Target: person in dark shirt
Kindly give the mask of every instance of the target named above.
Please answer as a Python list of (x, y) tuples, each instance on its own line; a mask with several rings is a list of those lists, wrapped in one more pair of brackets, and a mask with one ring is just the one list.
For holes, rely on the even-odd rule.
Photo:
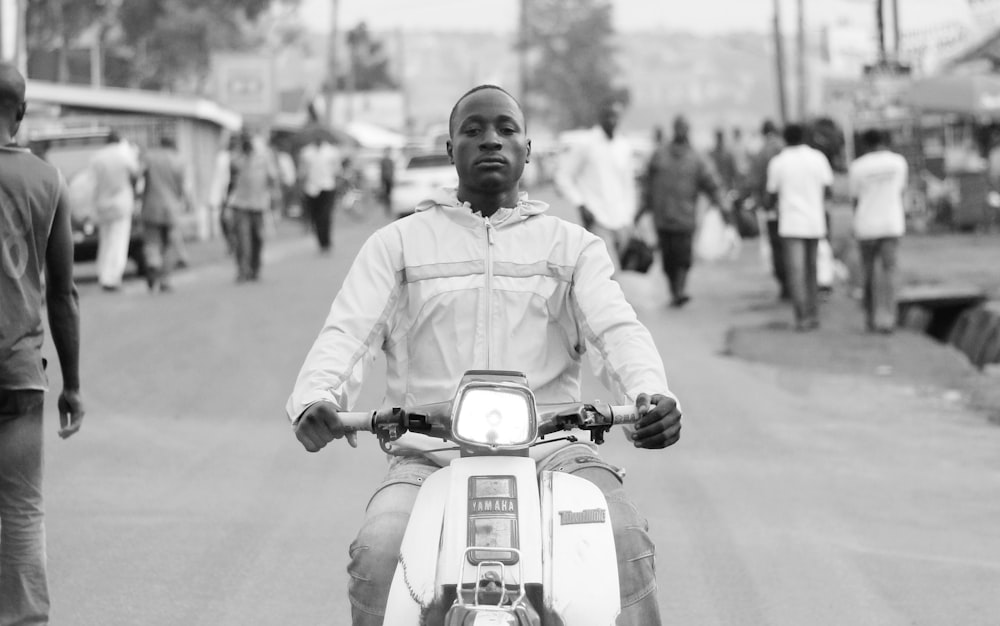
[(663, 268), (667, 278), (673, 307), (682, 307), (691, 299), (687, 291), (687, 278), (692, 263), (694, 234), (697, 226), (697, 198), (702, 193), (708, 195), (713, 205), (722, 211), (723, 217), (727, 219), (719, 184), (711, 167), (691, 146), (689, 140), (689, 123), (685, 117), (679, 115), (674, 121), (674, 135), (671, 141), (658, 147), (650, 159), (644, 179), (640, 215), (646, 211), (652, 212), (659, 241)]
[(0, 480), (0, 624), (48, 624), (49, 610), (42, 489), (43, 444), (43, 403), (47, 380), (42, 350), (44, 335), (42, 312), (44, 300), (53, 342), (60, 361), (63, 389), (57, 401), (63, 439), (79, 431), (84, 414), (79, 377), (79, 318), (77, 293), (73, 280), (73, 248), (66, 182), (55, 168), (13, 143), (25, 111), (25, 80), (10, 63), (0, 64), (0, 282)]

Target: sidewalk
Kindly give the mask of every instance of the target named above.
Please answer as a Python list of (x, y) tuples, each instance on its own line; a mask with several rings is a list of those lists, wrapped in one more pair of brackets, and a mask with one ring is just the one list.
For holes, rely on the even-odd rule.
[(919, 333), (902, 329), (891, 335), (865, 333), (863, 313), (859, 302), (849, 296), (847, 285), (839, 285), (821, 302), (821, 328), (813, 332), (794, 332), (791, 305), (777, 300), (777, 290), (770, 276), (764, 276), (757, 260), (745, 257), (756, 254), (756, 245), (744, 246), (743, 258), (735, 269), (746, 282), (738, 294), (733, 322), (726, 336), (725, 351), (738, 358), (790, 369), (804, 369), (839, 375), (882, 378), (889, 384), (907, 387), (917, 394), (929, 394), (968, 404), (972, 408), (984, 411), (991, 419), (1000, 423), (1000, 375), (979, 372), (957, 349)]
[[(207, 240), (188, 240), (184, 242), (186, 266), (175, 270), (176, 277), (180, 277), (202, 268), (223, 264), (234, 264), (235, 262), (227, 252), (225, 242), (218, 236)], [(274, 223), (274, 227), (265, 231), (265, 253), (273, 253), (275, 247), (282, 247), (305, 239), (309, 233), (301, 221), (294, 219), (279, 219)], [(92, 262), (74, 264), (74, 277), (79, 287), (87, 288), (92, 285), (96, 286), (96, 264)], [(126, 269), (124, 287), (126, 291), (142, 282), (136, 271), (135, 264), (130, 261)]]

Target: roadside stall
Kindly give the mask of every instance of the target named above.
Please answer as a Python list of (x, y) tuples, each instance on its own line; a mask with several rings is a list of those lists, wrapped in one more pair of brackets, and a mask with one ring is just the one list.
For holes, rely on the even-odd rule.
[(928, 180), (929, 200), (935, 203), (939, 223), (958, 230), (985, 229), (995, 222), (997, 209), (991, 205), (991, 191), (997, 191), (1000, 159), (990, 159), (990, 152), (997, 147), (1000, 118), (1000, 75), (986, 74), (944, 74), (915, 81), (907, 95), (908, 102), (915, 110), (920, 123), (918, 128), (925, 162), (925, 175)]
[[(193, 189), (197, 203), (191, 213), (182, 216), (181, 228), (185, 234), (207, 239), (212, 233), (208, 209), (209, 192), (217, 152), (226, 145), (227, 136), (241, 128), (242, 116), (211, 101), (202, 98), (133, 89), (103, 88), (29, 80), (26, 91), (28, 110), (18, 140), (29, 142), (74, 139), (78, 151), (74, 154), (64, 153), (57, 164), (69, 180), (86, 163), (90, 155), (103, 141), (102, 137), (112, 130), (142, 150), (157, 145), (161, 136), (173, 137), (185, 162), (190, 164)], [(85, 146), (77, 136), (91, 138)]]

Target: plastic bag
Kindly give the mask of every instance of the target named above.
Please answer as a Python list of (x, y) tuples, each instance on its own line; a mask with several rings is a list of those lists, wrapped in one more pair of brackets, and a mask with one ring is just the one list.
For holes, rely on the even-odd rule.
[(817, 285), (822, 288), (830, 288), (834, 285), (836, 273), (834, 256), (831, 245), (827, 239), (824, 238), (819, 240), (817, 248), (817, 257), (816, 261), (817, 273)]
[(694, 252), (697, 258), (704, 261), (716, 261), (728, 258), (735, 258), (739, 253), (741, 246), (740, 236), (734, 227), (726, 224), (718, 210), (710, 210), (706, 214), (698, 231), (695, 236), (694, 247)]

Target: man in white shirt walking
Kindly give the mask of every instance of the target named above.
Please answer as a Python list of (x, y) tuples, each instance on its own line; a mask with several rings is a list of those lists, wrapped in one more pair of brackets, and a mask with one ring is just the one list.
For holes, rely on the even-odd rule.
[(580, 143), (572, 148), (565, 156), (556, 177), (556, 184), (563, 195), (579, 209), (582, 225), (606, 242), (616, 272), (620, 269), (619, 250), (623, 247), (637, 211), (637, 197), (634, 164), (631, 143), (616, 132), (623, 108), (620, 99), (609, 99), (599, 110), (598, 124), (590, 130)]
[(784, 131), (786, 147), (769, 161), (767, 172), (768, 205), (778, 207), (778, 232), (783, 241), (788, 285), (794, 308), (796, 329), (800, 331), (813, 330), (819, 326), (817, 269), (817, 252), (819, 240), (827, 235), (825, 201), (830, 196), (833, 174), (829, 163), (823, 153), (806, 145), (804, 128), (797, 124), (789, 124)]
[(340, 170), (341, 156), (337, 148), (318, 133), (312, 142), (302, 148), (299, 158), (300, 175), (304, 197), (304, 208), (312, 221), (320, 251), (324, 253), (329, 252), (331, 245), (331, 235), (336, 183), (336, 177)]
[(903, 196), (907, 180), (908, 166), (904, 157), (890, 150), (884, 132), (873, 129), (863, 133), (862, 144), (869, 151), (854, 161), (849, 168), (849, 185), (855, 208), (853, 228), (860, 246), (866, 327), (869, 332), (892, 333), (896, 323), (896, 264), (898, 241), (905, 231), (905, 216)]
[(107, 144), (94, 154), (89, 165), (94, 174), (95, 185), (94, 200), (99, 236), (97, 266), (99, 283), (104, 290), (113, 292), (120, 289), (127, 263), (132, 220), (135, 209), (135, 184), (140, 172), (140, 166), (137, 152), (113, 131), (108, 137)]

